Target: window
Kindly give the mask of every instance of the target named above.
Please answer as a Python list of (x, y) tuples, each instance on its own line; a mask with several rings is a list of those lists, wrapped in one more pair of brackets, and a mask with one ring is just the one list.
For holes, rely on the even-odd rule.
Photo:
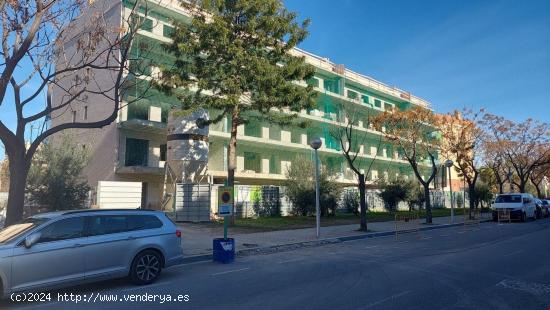
[(358, 93), (354, 91), (348, 90), (347, 93), (347, 97), (351, 99), (357, 99), (358, 97)]
[(311, 78), (306, 81), (307, 85), (314, 86), (312, 87), (318, 88), (320, 84), (319, 80), (316, 78)]
[(369, 97), (365, 95), (363, 95), (362, 98), (363, 103), (368, 104), (369, 104)]
[(80, 216), (81, 217), (77, 217), (60, 220), (49, 225), (40, 231), (41, 236), (38, 242), (39, 243), (58, 241), (77, 238), (83, 237), (84, 233), (84, 217)]
[(173, 36), (175, 28), (168, 25), (163, 25), (163, 36), (169, 38), (171, 38)]
[(136, 139), (130, 138), (126, 138), (125, 166), (148, 166), (148, 157), (149, 141), (147, 140)]
[(161, 145), (160, 146), (160, 161), (166, 161), (166, 159), (167, 145), (165, 144)]
[(522, 199), (521, 195), (500, 195), (496, 198), (495, 203), (519, 203), (523, 200)]
[(261, 162), (260, 157), (257, 153), (249, 152), (244, 152), (244, 170), (251, 170), (257, 172), (261, 172)]
[(20, 236), (26, 232), (44, 223), (48, 219), (42, 218), (32, 218), (32, 217), (23, 220), (13, 225), (7, 226), (0, 230), (0, 244), (8, 242)]
[(159, 228), (163, 226), (162, 222), (155, 216), (149, 215), (128, 215), (127, 218), (127, 230), (130, 231), (153, 229)]
[(88, 118), (88, 106), (85, 106), (84, 109), (84, 120), (87, 120)]
[(152, 32), (153, 28), (153, 20), (152, 20), (148, 18), (143, 19), (142, 17), (141, 22), (140, 29), (145, 31)]
[(381, 100), (377, 99), (375, 99), (374, 102), (374, 106), (379, 108), (383, 107), (382, 106)]
[(89, 231), (90, 231), (89, 235), (92, 236), (110, 234), (123, 232), (127, 231), (127, 221), (126, 216), (122, 215), (110, 215), (108, 216), (95, 216), (91, 218)]

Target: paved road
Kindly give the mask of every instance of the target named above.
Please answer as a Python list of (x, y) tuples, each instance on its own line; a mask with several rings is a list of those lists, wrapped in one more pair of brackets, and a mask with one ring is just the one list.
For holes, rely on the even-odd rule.
[[(64, 291), (104, 297), (114, 293), (120, 299), (136, 293), (144, 299), (145, 294), (170, 294), (173, 299), (187, 294), (190, 301), (166, 302), (161, 305), (158, 301), (142, 302), (57, 302), (29, 304), (5, 303), (0, 305), (1, 309), (247, 309), (505, 309), (550, 309), (550, 218), (533, 222), (498, 225), (494, 223), (485, 223), (467, 230), (461, 227), (426, 231), (420, 236), (406, 235), (396, 240), (392, 237), (353, 241), (272, 254), (241, 257), (234, 264), (222, 265), (209, 262), (179, 266), (166, 271), (157, 283), (147, 287), (130, 286), (124, 281), (113, 281), (66, 290)], [(52, 293), (52, 299), (57, 300), (57, 293)]]

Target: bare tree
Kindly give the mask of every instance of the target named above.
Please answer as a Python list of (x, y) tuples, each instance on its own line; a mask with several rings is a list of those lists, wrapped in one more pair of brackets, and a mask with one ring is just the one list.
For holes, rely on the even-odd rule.
[[(344, 121), (341, 121), (339, 126), (334, 127), (330, 132), (331, 136), (340, 142), (342, 153), (349, 167), (357, 177), (360, 202), (360, 230), (367, 231), (367, 206), (365, 191), (366, 187), (365, 180), (365, 175), (369, 174), (374, 163), (377, 155), (366, 164), (363, 157), (358, 157), (361, 153), (360, 145), (364, 146), (369, 134), (367, 131), (360, 131), (357, 128), (361, 119), (360, 114), (354, 109), (339, 107), (344, 116)], [(379, 149), (382, 142), (383, 137), (380, 133), (376, 149)], [(369, 115), (365, 118), (366, 124), (370, 123)], [(365, 166), (366, 170), (360, 168)]]
[[(453, 164), (455, 168), (462, 176), (468, 185), (468, 192), (470, 197), (475, 197), (475, 188), (480, 172), (480, 160), (477, 156), (480, 152), (484, 136), (484, 132), (478, 125), (480, 114), (484, 111), (474, 112), (470, 110), (466, 110), (461, 113), (457, 111), (449, 114), (437, 117), (437, 123), (443, 138), (440, 145), (442, 153), (449, 158), (454, 159)], [(475, 206), (474, 199), (469, 199), (470, 217)]]
[[(25, 185), (32, 158), (40, 144), (49, 137), (62, 130), (78, 128), (82, 129), (101, 128), (110, 124), (117, 118), (123, 90), (130, 84), (128, 66), (131, 46), (138, 29), (133, 13), (125, 22), (115, 18), (114, 12), (119, 11), (122, 3), (103, 0), (88, 3), (84, 0), (9, 0), (0, 2), (1, 26), (0, 77), (0, 106), (10, 104), (14, 105), (16, 125), (11, 131), (4, 119), (0, 121), (0, 138), (5, 147), (9, 160), (10, 182), (6, 224), (12, 224), (22, 218), (25, 193)], [(43, 130), (31, 141), (25, 141), (25, 131), (34, 123), (45, 123), (48, 119), (72, 112), (79, 103), (87, 101), (87, 96), (101, 96), (113, 102), (100, 120), (64, 122), (52, 127), (43, 126)], [(57, 94), (54, 101), (42, 99), (46, 92), (53, 92)], [(140, 1), (136, 1), (132, 11), (137, 11)]]
[[(386, 112), (375, 117), (374, 121), (376, 128), (384, 133), (387, 140), (400, 149), (404, 159), (408, 161), (417, 179), (422, 185), (424, 190), (426, 214), (426, 223), (432, 223), (432, 217), (430, 195), (430, 185), (436, 176), (437, 170), (436, 157), (439, 149), (437, 135), (436, 121), (433, 112), (425, 108), (415, 107), (404, 111), (398, 110), (391, 112)], [(423, 178), (423, 172), (429, 172), (428, 178)]]
[(547, 165), (542, 165), (535, 168), (530, 175), (529, 178), (531, 182), (535, 188), (537, 192), (537, 197), (541, 199), (544, 198), (548, 198), (543, 193), (541, 187), (542, 184), (544, 179), (550, 177), (550, 164), (545, 164)]
[(482, 122), (490, 136), (490, 141), (493, 147), (501, 153), (504, 161), (508, 162), (516, 173), (513, 182), (518, 188), (519, 192), (525, 192), (531, 173), (538, 167), (550, 164), (550, 124), (528, 119), (520, 123), (516, 123), (499, 116), (489, 114), (485, 114)]

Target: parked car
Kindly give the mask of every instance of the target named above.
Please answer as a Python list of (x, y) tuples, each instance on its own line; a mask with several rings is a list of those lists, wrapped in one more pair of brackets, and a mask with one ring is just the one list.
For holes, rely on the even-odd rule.
[(55, 212), (36, 215), (0, 230), (0, 293), (5, 296), (15, 292), (26, 292), (57, 288), (112, 278), (127, 277), (136, 284), (149, 284), (158, 278), (162, 269), (180, 263), (183, 258), (181, 242), (181, 233), (174, 224), (163, 212), (144, 210), (93, 210)]
[(549, 217), (550, 215), (550, 200), (544, 199), (546, 200), (542, 200), (542, 209), (544, 217)]
[(511, 219), (518, 219), (523, 222), (529, 217), (535, 219), (537, 216), (535, 198), (531, 194), (525, 193), (514, 193), (512, 194), (501, 194), (496, 197), (495, 201), (491, 206), (493, 218), (494, 221), (497, 221), (499, 212), (509, 212)]

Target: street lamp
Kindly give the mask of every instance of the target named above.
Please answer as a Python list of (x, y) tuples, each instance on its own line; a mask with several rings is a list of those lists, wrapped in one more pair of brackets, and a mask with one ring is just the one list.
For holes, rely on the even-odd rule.
[(452, 191), (451, 174), (451, 168), (453, 165), (453, 161), (449, 159), (445, 161), (445, 165), (448, 169), (448, 174), (449, 186), (451, 205), (451, 223), (454, 223), (454, 203), (452, 195)]
[(319, 238), (320, 234), (320, 204), (319, 200), (320, 195), (319, 184), (319, 159), (317, 151), (322, 145), (322, 141), (319, 137), (315, 137), (310, 143), (310, 145), (315, 151), (315, 169), (316, 191), (316, 237)]

